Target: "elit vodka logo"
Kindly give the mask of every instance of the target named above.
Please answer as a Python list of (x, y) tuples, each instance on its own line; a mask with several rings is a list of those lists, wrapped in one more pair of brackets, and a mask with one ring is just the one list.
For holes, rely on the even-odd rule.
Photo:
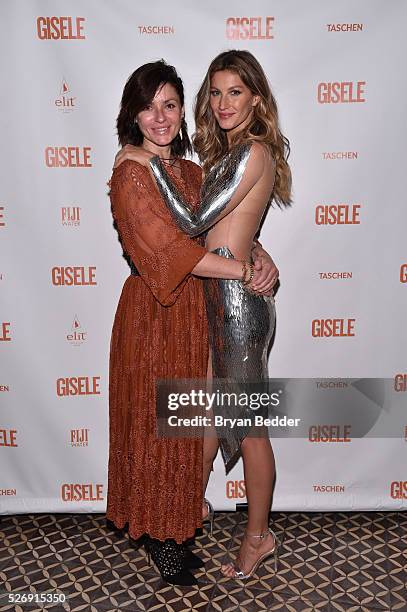
[(69, 113), (75, 110), (76, 104), (76, 97), (72, 95), (70, 88), (65, 78), (63, 78), (60, 88), (59, 96), (55, 100), (55, 105), (59, 111), (65, 113)]
[(71, 329), (66, 336), (67, 341), (73, 346), (79, 346), (83, 344), (86, 339), (87, 333), (82, 327), (77, 315), (75, 315), (71, 327)]

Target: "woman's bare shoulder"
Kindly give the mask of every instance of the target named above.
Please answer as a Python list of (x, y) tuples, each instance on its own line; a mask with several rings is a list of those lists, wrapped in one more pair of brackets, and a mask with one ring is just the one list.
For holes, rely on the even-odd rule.
[(252, 182), (254, 184), (264, 176), (270, 173), (274, 173), (275, 163), (271, 149), (267, 144), (257, 140), (249, 140), (242, 144), (246, 155), (248, 153), (246, 170), (245, 171), (245, 175), (248, 182)]
[(256, 140), (252, 140), (247, 143), (251, 145), (250, 152), (250, 156), (257, 161), (261, 161), (262, 160), (266, 163), (273, 162), (274, 160), (273, 154), (270, 146), (263, 142)]

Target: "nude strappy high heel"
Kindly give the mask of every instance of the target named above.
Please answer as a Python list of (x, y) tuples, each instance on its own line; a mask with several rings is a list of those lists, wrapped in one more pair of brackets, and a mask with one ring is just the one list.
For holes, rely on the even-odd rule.
[(204, 503), (206, 506), (208, 511), (208, 515), (202, 520), (205, 521), (209, 520), (210, 524), (210, 532), (209, 534), (211, 539), (215, 539), (213, 537), (213, 533), (214, 513), (214, 509), (210, 501), (206, 498), (204, 498)]
[(239, 567), (232, 563), (232, 565), (236, 575), (232, 578), (243, 580), (247, 579), (253, 576), (260, 564), (272, 555), (274, 555), (274, 569), (275, 573), (277, 572), (278, 552), (278, 548), (280, 545), (280, 541), (274, 532), (269, 528), (259, 535), (255, 535), (249, 534), (245, 531), (245, 536), (262, 540), (266, 537), (268, 533), (272, 533), (274, 540), (274, 545), (272, 549), (264, 553), (259, 557), (250, 570), (246, 575)]

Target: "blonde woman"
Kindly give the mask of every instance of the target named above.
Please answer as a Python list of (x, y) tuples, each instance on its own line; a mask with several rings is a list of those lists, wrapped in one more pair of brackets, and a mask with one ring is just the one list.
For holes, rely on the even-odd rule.
[[(251, 272), (245, 280), (204, 279), (204, 287), (208, 318), (212, 373), (213, 377), (241, 382), (267, 380), (267, 350), (275, 324), (274, 298), (254, 294), (252, 290), (253, 268), (251, 257), (251, 245), (270, 201), (274, 199), (279, 206), (290, 205), (291, 175), (286, 159), (289, 152), (288, 142), (280, 132), (276, 103), (263, 70), (256, 58), (249, 51), (233, 50), (220, 54), (211, 63), (197, 96), (195, 112), (196, 130), (193, 143), (206, 175), (201, 192), (201, 203), (194, 211), (182, 198), (157, 157), (151, 159), (150, 164), (163, 198), (179, 227), (191, 237), (206, 233), (206, 249), (225, 258), (241, 260)], [(225, 576), (242, 579), (250, 577), (262, 561), (273, 554), (276, 568), (278, 539), (268, 524), (275, 470), (273, 451), (266, 430), (250, 436), (250, 428), (233, 428), (220, 434), (220, 438), (206, 437), (204, 447), (204, 486), (206, 486), (219, 442), (227, 473), (242, 454), (248, 503), (248, 523), (236, 564), (230, 563), (221, 568)]]

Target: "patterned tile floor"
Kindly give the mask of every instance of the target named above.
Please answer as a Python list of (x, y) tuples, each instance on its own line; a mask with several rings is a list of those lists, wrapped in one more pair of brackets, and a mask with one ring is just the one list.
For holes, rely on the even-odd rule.
[[(200, 583), (199, 587), (174, 587), (165, 584), (152, 566), (148, 566), (144, 550), (128, 538), (127, 532), (116, 530), (102, 515), (88, 514), (24, 515), (2, 516), (0, 520), (0, 609), (21, 612), (40, 610), (97, 612), (104, 611), (230, 612), (235, 610), (250, 612), (279, 610), (290, 612), (318, 610), (347, 612), (385, 610), (407, 612), (407, 514), (401, 512), (303, 513), (299, 512), (271, 513), (272, 525), (281, 541), (278, 573), (274, 574), (272, 558), (259, 568), (255, 577), (245, 582), (231, 581), (221, 576), (219, 567), (228, 556), (236, 554), (246, 518), (245, 512), (215, 514), (214, 542), (208, 536), (206, 530), (195, 540), (194, 549), (206, 562), (205, 571), (194, 572)], [(62, 593), (66, 595), (66, 603), (50, 604), (16, 604), (7, 602), (9, 593)]]

